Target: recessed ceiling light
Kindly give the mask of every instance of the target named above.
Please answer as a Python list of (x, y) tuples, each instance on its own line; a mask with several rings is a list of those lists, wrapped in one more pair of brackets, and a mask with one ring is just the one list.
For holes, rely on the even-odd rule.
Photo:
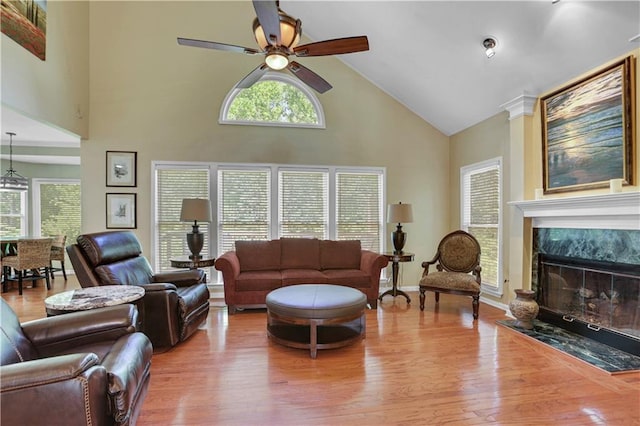
[(485, 53), (488, 58), (490, 58), (494, 56), (496, 52), (495, 53), (495, 49), (497, 45), (497, 40), (493, 37), (487, 37), (483, 42), (483, 46), (485, 49)]

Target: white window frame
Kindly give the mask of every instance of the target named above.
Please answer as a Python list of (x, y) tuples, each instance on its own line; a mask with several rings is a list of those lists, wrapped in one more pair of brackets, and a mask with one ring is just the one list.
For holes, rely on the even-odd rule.
[(482, 292), (489, 294), (496, 297), (501, 297), (503, 294), (504, 281), (503, 276), (503, 239), (502, 235), (503, 221), (503, 176), (502, 157), (497, 157), (465, 166), (460, 168), (460, 219), (461, 229), (467, 231), (469, 223), (465, 223), (465, 211), (468, 205), (468, 200), (466, 199), (465, 182), (465, 177), (470, 174), (476, 172), (480, 172), (484, 169), (488, 169), (497, 167), (499, 172), (498, 187), (499, 196), (497, 233), (498, 239), (497, 245), (498, 249), (497, 272), (497, 281), (496, 285), (485, 283), (481, 283)]
[[(20, 210), (21, 223), (21, 227), (20, 236), (25, 236), (29, 235), (28, 231), (29, 227), (28, 202), (27, 191), (21, 191), (6, 189), (0, 189), (1, 191), (12, 192), (19, 192), (20, 194), (21, 205)], [(15, 216), (14, 214), (10, 216)]]
[[(152, 187), (150, 217), (152, 228), (150, 261), (155, 270), (161, 270), (156, 253), (156, 245), (158, 230), (156, 212), (157, 200), (157, 193), (156, 170), (162, 168), (183, 169), (196, 168), (208, 168), (210, 175), (210, 191), (209, 198), (212, 204), (212, 222), (209, 228), (209, 253), (215, 256), (219, 256), (218, 249), (218, 211), (219, 207), (218, 196), (218, 170), (246, 169), (250, 170), (267, 169), (271, 170), (270, 215), (269, 239), (278, 238), (279, 233), (278, 212), (279, 207), (278, 178), (280, 170), (319, 171), (329, 173), (329, 188), (328, 192), (329, 206), (328, 218), (329, 222), (327, 239), (334, 239), (336, 235), (335, 213), (336, 195), (336, 174), (341, 173), (366, 173), (379, 174), (381, 181), (381, 199), (379, 219), (380, 252), (384, 251), (386, 243), (385, 233), (386, 219), (384, 215), (384, 208), (386, 201), (386, 167), (350, 167), (298, 165), (251, 163), (217, 163), (187, 162), (153, 161), (151, 173)], [(221, 277), (215, 278), (215, 274), (212, 274), (212, 283), (221, 283)]]
[(298, 79), (281, 72), (268, 71), (257, 81), (276, 81), (293, 86), (302, 92), (309, 100), (314, 108), (318, 118), (318, 123), (297, 123), (275, 122), (257, 121), (231, 120), (227, 118), (229, 109), (238, 94), (245, 89), (235, 87), (230, 90), (226, 96), (220, 109), (219, 120), (220, 125), (221, 124), (260, 126), (277, 127), (310, 128), (315, 128), (322, 129), (326, 128), (324, 111), (319, 100), (312, 90)]

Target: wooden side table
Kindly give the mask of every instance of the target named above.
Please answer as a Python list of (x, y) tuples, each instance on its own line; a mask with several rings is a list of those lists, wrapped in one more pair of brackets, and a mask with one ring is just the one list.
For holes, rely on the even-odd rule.
[(187, 256), (182, 256), (174, 259), (170, 259), (171, 267), (177, 268), (190, 269), (194, 269), (210, 267), (214, 265), (216, 257), (208, 258), (201, 257), (197, 259), (192, 259)]
[(387, 295), (391, 295), (394, 297), (401, 295), (405, 297), (408, 303), (412, 302), (410, 298), (404, 291), (398, 289), (397, 287), (399, 268), (399, 262), (410, 262), (414, 260), (414, 254), (407, 252), (396, 253), (392, 252), (386, 252), (382, 253), (392, 264), (392, 289), (385, 291), (383, 294), (379, 296), (379, 300), (382, 301), (383, 297)]

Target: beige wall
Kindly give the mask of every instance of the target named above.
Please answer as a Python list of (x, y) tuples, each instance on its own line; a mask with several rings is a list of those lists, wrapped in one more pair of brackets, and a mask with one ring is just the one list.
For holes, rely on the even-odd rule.
[[(408, 235), (407, 249), (416, 253), (416, 262), (403, 265), (403, 280), (406, 285), (417, 285), (422, 260), (431, 257), (439, 237), (449, 228), (449, 139), (333, 57), (300, 59), (335, 87), (320, 97), (326, 116), (326, 130), (226, 125), (217, 124), (219, 109), (230, 88), (264, 59), (239, 54), (178, 46), (176, 36), (205, 39), (254, 46), (250, 29), (253, 12), (250, 2), (92, 2), (90, 13), (91, 126), (89, 139), (82, 143), (83, 227), (86, 232), (105, 230), (105, 192), (136, 192), (138, 199), (138, 234), (149, 256), (151, 236), (151, 162), (156, 160), (279, 163), (323, 165), (386, 166), (388, 202), (413, 203), (415, 222), (403, 226)], [(138, 188), (105, 188), (105, 154), (107, 150), (138, 151)], [(394, 229), (390, 223), (387, 235)]]
[(47, 28), (46, 61), (42, 61), (4, 34), (1, 35), (1, 87), (2, 103), (36, 120), (67, 130), (84, 138), (88, 136), (89, 98), (89, 43), (89, 3), (84, 1), (49, 1), (47, 6)]
[[(534, 188), (542, 188), (542, 138), (540, 105), (537, 101), (532, 116), (518, 117), (510, 122), (507, 112), (497, 115), (451, 137), (450, 153), (451, 209), (451, 228), (458, 227), (460, 222), (459, 185), (459, 173), (460, 167), (503, 155), (504, 164), (503, 193), (505, 199), (503, 203), (503, 277), (506, 281), (502, 298), (495, 298), (485, 294), (483, 297), (492, 301), (506, 304), (514, 298), (513, 289), (520, 288), (530, 288), (530, 244), (531, 230), (530, 221), (522, 218), (522, 214), (514, 206), (508, 206), (505, 202), (534, 198)], [(640, 182), (640, 155), (637, 145), (639, 137), (639, 129), (636, 125), (635, 132), (636, 148), (634, 156), (635, 185), (625, 186), (622, 191), (638, 191)], [(609, 193), (608, 188), (594, 190), (553, 194), (552, 197), (565, 197)], [(576, 78), (548, 91), (550, 93), (573, 82), (577, 81), (608, 65), (602, 65)], [(640, 73), (636, 65), (635, 83), (636, 88), (640, 87)], [(636, 123), (640, 123), (640, 110), (635, 108)], [(636, 106), (640, 104), (640, 91), (636, 90)], [(640, 49), (630, 51), (636, 58), (640, 56)], [(610, 63), (617, 62), (621, 57), (613, 59)], [(520, 162), (522, 169), (513, 165)]]

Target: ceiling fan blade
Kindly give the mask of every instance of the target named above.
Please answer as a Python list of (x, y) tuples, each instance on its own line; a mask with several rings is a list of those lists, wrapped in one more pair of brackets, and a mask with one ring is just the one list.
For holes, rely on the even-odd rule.
[(239, 82), (236, 86), (238, 88), (249, 88), (259, 80), (264, 74), (268, 69), (268, 67), (264, 62), (252, 71)]
[(254, 54), (262, 53), (255, 49), (239, 46), (215, 42), (183, 38), (178, 37), (177, 40), (180, 45), (212, 49), (235, 52), (237, 53)]
[(358, 36), (354, 37), (350, 37), (316, 42), (298, 46), (293, 49), (296, 56), (324, 56), (328, 55), (352, 53), (369, 50), (368, 40), (367, 36)]
[(280, 23), (280, 19), (278, 11), (278, 6), (276, 1), (260, 0), (253, 0), (254, 8), (256, 12), (257, 18), (263, 30), (266, 39), (271, 45), (276, 46), (280, 45), (281, 41)]
[(320, 93), (324, 93), (332, 88), (331, 84), (330, 84), (316, 73), (298, 63), (294, 61), (291, 61), (288, 68), (293, 74), (306, 84), (315, 90)]

